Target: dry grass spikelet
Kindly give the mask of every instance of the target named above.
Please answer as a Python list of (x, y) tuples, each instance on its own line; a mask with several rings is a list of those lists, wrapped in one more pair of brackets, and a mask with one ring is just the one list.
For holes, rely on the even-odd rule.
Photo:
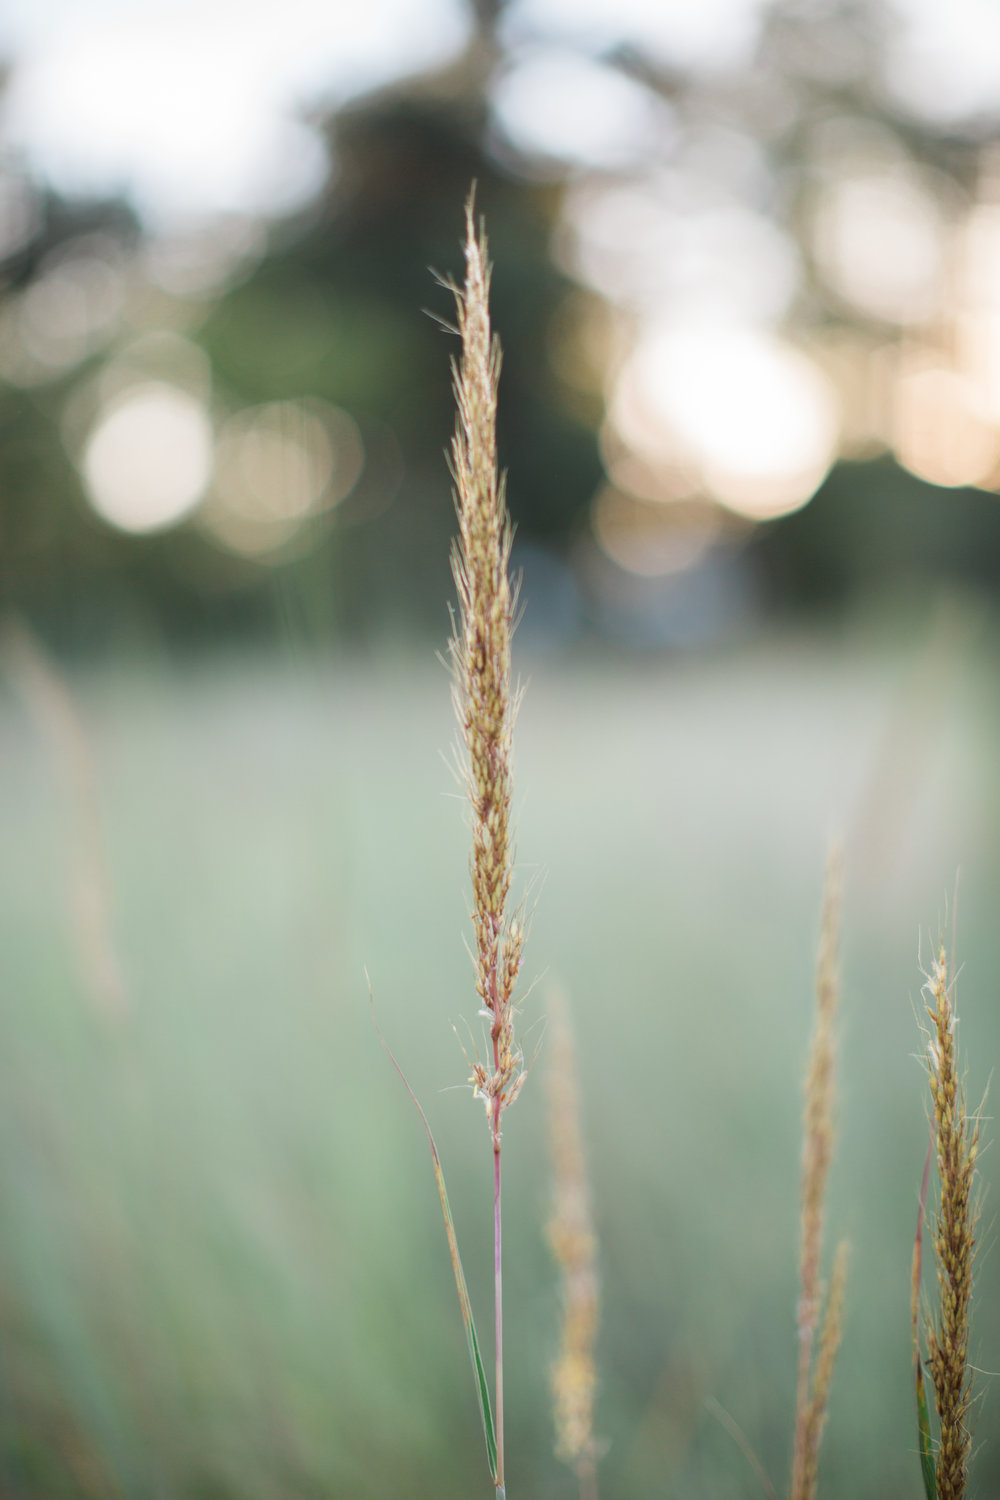
[(9, 612), (0, 624), (0, 670), (24, 702), (50, 752), (55, 771), (62, 785), (67, 818), (66, 844), (70, 867), (70, 888), (75, 944), (83, 987), (98, 1019), (107, 1026), (120, 1027), (128, 1018), (130, 1008), (113, 933), (113, 902), (96, 768), (90, 741), (72, 689), (24, 618)]
[(490, 1024), (492, 1067), (474, 1064), (472, 1083), (485, 1102), (495, 1142), (499, 1136), (501, 1114), (517, 1095), (523, 1080), (523, 1057), (514, 1035), (514, 992), (522, 957), (524, 926), (519, 916), (506, 913), (513, 869), (512, 792), (512, 734), (517, 698), (511, 687), (511, 644), (516, 597), (509, 578), (511, 536), (503, 477), (498, 473), (495, 430), (501, 351), (491, 328), (488, 302), (491, 274), (485, 232), (476, 228), (472, 196), (466, 205), (465, 287), (447, 283), (455, 298), (461, 355), (453, 370), (457, 417), (451, 456), (459, 534), (451, 559), (458, 597), (458, 615), (450, 645), (454, 702), (462, 742), (461, 775), (471, 811), (473, 842), (471, 861), (476, 988)]
[(593, 1428), (596, 1373), (594, 1352), (599, 1313), (599, 1293), (596, 1240), (593, 1227), (589, 1183), (583, 1152), (574, 1047), (567, 1005), (560, 992), (552, 994), (550, 1008), (549, 1131), (553, 1173), (553, 1202), (547, 1237), (562, 1278), (562, 1317), (560, 1347), (551, 1374), (558, 1456), (577, 1471), (582, 1497), (596, 1497), (596, 1451)]
[(802, 1446), (801, 1495), (815, 1496), (818, 1481), (819, 1451), (826, 1420), (834, 1366), (840, 1343), (849, 1246), (841, 1240), (836, 1253), (814, 1367), (811, 1393), (806, 1410)]
[(978, 1212), (972, 1193), (979, 1143), (979, 1122), (967, 1115), (964, 1086), (959, 1074), (954, 985), (943, 947), (939, 948), (924, 988), (930, 1025), (927, 1048), (940, 1193), (934, 1233), (940, 1303), (936, 1321), (930, 1320), (927, 1334), (928, 1358), (939, 1424), (939, 1442), (936, 1463), (937, 1500), (960, 1500), (965, 1492), (972, 1438), (969, 1423), (972, 1396), (969, 1360), (970, 1314)]
[[(798, 1333), (799, 1345), (795, 1431), (791, 1489), (792, 1500), (811, 1500), (816, 1491), (819, 1449), (825, 1421), (834, 1362), (840, 1338), (847, 1258), (845, 1245), (839, 1246), (822, 1322), (823, 1292), (821, 1269), (826, 1188), (835, 1140), (834, 1119), (835, 1056), (834, 1029), (838, 1000), (837, 952), (839, 935), (841, 857), (835, 849), (829, 859), (825, 884), (816, 979), (816, 1019), (806, 1079), (804, 1120)], [(814, 1362), (814, 1349), (817, 1327), (821, 1332)]]

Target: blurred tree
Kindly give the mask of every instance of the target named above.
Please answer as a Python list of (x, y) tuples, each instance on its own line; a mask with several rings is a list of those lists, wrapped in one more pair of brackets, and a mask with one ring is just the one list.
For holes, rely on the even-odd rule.
[[(66, 369), (35, 368), (26, 378), (13, 378), (9, 366), (0, 380), (0, 600), (39, 611), (54, 622), (71, 620), (77, 628), (109, 576), (136, 565), (134, 548), (95, 519), (85, 503), (77, 471), (62, 441), (60, 414), (81, 370), (76, 362)], [(32, 182), (12, 163), (3, 173), (4, 198), (17, 209), (8, 213), (0, 253), (0, 338), (7, 362), (18, 357), (17, 313), (24, 295), (36, 284), (53, 257), (72, 244), (94, 236), (127, 247), (137, 243), (140, 226), (128, 205), (121, 201), (70, 202)]]
[[(248, 280), (218, 302), (199, 333), (221, 383), (243, 402), (318, 394), (351, 412), (368, 438), (370, 472), (347, 502), (324, 548), (336, 579), (337, 618), (355, 627), (377, 610), (384, 620), (426, 618), (440, 627), (453, 515), (443, 455), (454, 419), (447, 367), (456, 347), (436, 319), (449, 319), (449, 300), (429, 272), (460, 277), (459, 253), (462, 207), (474, 181), (477, 207), (486, 217), (494, 262), (493, 311), (505, 352), (499, 437), (502, 461), (510, 470), (510, 507), (520, 536), (561, 543), (577, 524), (600, 477), (594, 427), (600, 404), (584, 415), (562, 385), (549, 358), (550, 331), (574, 288), (552, 265), (549, 246), (562, 198), (558, 185), (530, 183), (501, 170), (487, 150), (487, 84), (499, 50), (489, 32), (480, 31), (462, 57), (446, 70), (395, 86), (343, 109), (328, 125), (335, 168), (329, 190), (303, 224), (288, 227)], [(394, 499), (373, 492), (384, 479), (386, 443), (398, 450), (402, 476)]]
[[(443, 454), (453, 422), (447, 368), (453, 341), (422, 309), (447, 319), (449, 300), (428, 272), (458, 275), (462, 203), (473, 179), (495, 256), (494, 313), (505, 349), (500, 440), (519, 537), (564, 552), (589, 529), (591, 499), (603, 478), (598, 446), (606, 378), (601, 351), (582, 356), (581, 327), (626, 328), (634, 313), (553, 265), (552, 241), (581, 182), (612, 186), (616, 172), (561, 162), (505, 138), (494, 108), (498, 85), (531, 47), (551, 41), (518, 12), (500, 0), (475, 0), (471, 41), (454, 63), (351, 102), (324, 122), (333, 166), (325, 191), (305, 214), (270, 226), (264, 250), (214, 296), (166, 295), (146, 278), (149, 307), (77, 358), (0, 383), (0, 585), (6, 598), (58, 620), (78, 639), (116, 614), (194, 633), (273, 627), (276, 612), (315, 634), (387, 630), (418, 621), (441, 633), (452, 511)], [(621, 168), (620, 177), (669, 172), (704, 182), (722, 170), (730, 196), (783, 234), (802, 271), (781, 325), (793, 340), (863, 365), (869, 351), (901, 351), (919, 337), (948, 346), (949, 330), (851, 291), (820, 231), (831, 184), (854, 160), (894, 162), (943, 220), (956, 220), (975, 199), (999, 128), (996, 113), (936, 119), (893, 94), (888, 72), (900, 22), (883, 0), (777, 0), (765, 10), (750, 64), (682, 67), (629, 43), (590, 53), (670, 108), (671, 134), (662, 159)], [(311, 519), (287, 549), (242, 556), (195, 516), (174, 529), (146, 537), (117, 533), (90, 510), (65, 433), (79, 395), (156, 320), (198, 342), (210, 360), (214, 417), (273, 401), (318, 397), (348, 412), (360, 429), (366, 460), (358, 482), (337, 507)], [(752, 528), (743, 563), (771, 580), (772, 596), (792, 603), (835, 602), (868, 585), (876, 557), (885, 573), (966, 577), (993, 588), (1000, 577), (992, 498), (983, 491), (955, 492), (922, 484), (884, 455), (884, 438), (852, 450), (801, 514)], [(30, 199), (22, 236), (0, 246), (0, 367), (15, 342), (23, 300), (65, 248), (94, 236), (129, 258), (129, 276), (143, 278), (141, 231), (126, 204), (68, 204), (30, 186), (11, 166), (7, 175)], [(664, 280), (691, 255), (689, 244), (662, 243)], [(719, 156), (719, 140), (747, 144), (751, 155)]]

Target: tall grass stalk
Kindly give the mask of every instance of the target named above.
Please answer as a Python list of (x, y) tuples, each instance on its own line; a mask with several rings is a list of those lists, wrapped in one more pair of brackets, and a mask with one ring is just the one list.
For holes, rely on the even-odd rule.
[(834, 1363), (840, 1338), (847, 1258), (846, 1244), (838, 1246), (825, 1307), (821, 1271), (826, 1188), (835, 1140), (834, 1121), (835, 1064), (834, 1026), (838, 1002), (837, 952), (839, 936), (841, 860), (837, 850), (830, 855), (824, 892), (816, 983), (816, 1020), (806, 1079), (804, 1125), (798, 1326), (799, 1342), (795, 1430), (790, 1500), (813, 1500), (817, 1485), (819, 1448), (825, 1423)]
[(455, 299), (461, 355), (452, 372), (458, 419), (450, 454), (460, 532), (451, 558), (459, 605), (449, 649), (453, 673), (453, 698), (460, 731), (459, 768), (471, 812), (472, 838), (471, 867), (476, 988), (489, 1029), (491, 1058), (473, 1063), (471, 1082), (485, 1105), (493, 1156), (496, 1463), (495, 1488), (504, 1494), (503, 1280), (502, 1275), (501, 1159), (503, 1114), (519, 1093), (524, 1077), (523, 1055), (514, 1033), (514, 992), (522, 957), (524, 926), (521, 916), (507, 912), (513, 868), (512, 794), (512, 732), (517, 700), (511, 685), (511, 641), (516, 600), (509, 576), (511, 532), (496, 452), (496, 410), (501, 351), (490, 325), (489, 296), (491, 270), (483, 225), (476, 227), (472, 194), (466, 205), (465, 286), (448, 283)]
[(553, 1172), (553, 1203), (547, 1236), (562, 1278), (562, 1321), (559, 1353), (551, 1372), (558, 1456), (576, 1471), (581, 1500), (597, 1500), (598, 1489), (593, 1418), (596, 1378), (594, 1351), (599, 1311), (597, 1244), (593, 1224), (590, 1187), (583, 1150), (574, 1044), (567, 1002), (558, 990), (550, 996), (549, 1130)]
[(0, 623), (0, 671), (23, 701), (45, 745), (62, 788), (66, 817), (73, 934), (81, 982), (95, 1016), (101, 1024), (117, 1032), (126, 1022), (130, 1008), (113, 933), (113, 902), (96, 768), (89, 738), (71, 687), (25, 619), (10, 611)]
[(927, 1321), (928, 1360), (939, 1425), (939, 1437), (935, 1469), (937, 1500), (963, 1500), (972, 1442), (969, 1419), (973, 1398), (969, 1357), (970, 1315), (978, 1210), (972, 1195), (979, 1144), (979, 1121), (968, 1116), (964, 1088), (959, 1070), (954, 975), (950, 973), (943, 946), (939, 948), (924, 988), (930, 1025), (927, 1050), (939, 1190), (934, 1232), (939, 1300), (937, 1316)]

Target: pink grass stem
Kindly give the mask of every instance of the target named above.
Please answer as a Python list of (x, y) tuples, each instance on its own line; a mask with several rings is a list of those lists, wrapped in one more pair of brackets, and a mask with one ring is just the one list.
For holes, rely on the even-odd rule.
[(496, 1366), (495, 1384), (497, 1460), (496, 1488), (499, 1494), (505, 1494), (504, 1465), (503, 1341), (502, 1324), (502, 1248), (501, 1193), (501, 1145), (499, 1131), (499, 1099), (494, 1104), (493, 1148), (494, 1152), (494, 1275), (495, 1297), (495, 1344)]

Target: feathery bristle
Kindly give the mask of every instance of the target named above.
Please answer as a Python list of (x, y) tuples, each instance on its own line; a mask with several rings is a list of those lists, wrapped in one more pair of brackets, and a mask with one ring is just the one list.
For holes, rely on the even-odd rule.
[(957, 1022), (954, 1005), (954, 978), (950, 976), (944, 949), (940, 946), (924, 989), (929, 1001), (928, 1073), (931, 1091), (940, 1194), (934, 1232), (940, 1305), (936, 1322), (931, 1322), (927, 1334), (929, 1365), (939, 1423), (939, 1442), (936, 1463), (937, 1500), (963, 1500), (972, 1440), (968, 1421), (972, 1400), (969, 1360), (970, 1311), (978, 1213), (972, 1193), (979, 1142), (979, 1123), (967, 1115), (964, 1087), (958, 1071)]
[(490, 1019), (492, 1067), (476, 1064), (471, 1081), (485, 1101), (494, 1136), (499, 1134), (500, 1115), (520, 1090), (524, 1062), (513, 1032), (513, 998), (525, 935), (519, 919), (506, 915), (513, 867), (512, 798), (512, 734), (516, 695), (511, 690), (511, 643), (515, 599), (508, 573), (511, 537), (502, 477), (498, 473), (495, 430), (501, 351), (491, 329), (488, 303), (491, 273), (484, 231), (477, 233), (471, 196), (466, 209), (466, 279), (463, 289), (453, 285), (462, 351), (453, 376), (458, 413), (451, 455), (459, 533), (452, 560), (460, 612), (451, 644), (456, 712), (465, 749), (462, 774), (472, 814), (473, 845), (471, 863), (477, 992)]

